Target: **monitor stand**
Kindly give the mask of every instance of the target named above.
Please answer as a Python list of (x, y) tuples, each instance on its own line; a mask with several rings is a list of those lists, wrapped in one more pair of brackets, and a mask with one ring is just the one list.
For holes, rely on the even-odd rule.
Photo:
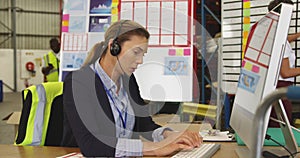
[(245, 146), (239, 146), (237, 147), (236, 147), (235, 151), (239, 158), (251, 158), (251, 154), (249, 148), (248, 148)]
[(285, 111), (284, 108), (281, 98), (280, 100), (279, 98), (278, 103), (280, 103), (274, 106), (273, 106), (277, 116), (277, 118), (281, 123), (280, 122), (280, 127), (282, 131), (285, 140), (286, 146), (286, 148), (292, 153), (296, 153), (298, 150), (298, 146), (295, 139), (294, 134), (293, 134), (291, 126)]
[[(251, 154), (249, 149), (245, 146), (240, 146), (236, 147), (235, 151), (239, 158), (251, 158)], [(268, 152), (274, 154), (279, 157), (289, 155), (289, 154), (286, 150), (282, 148), (278, 149), (279, 148), (273, 149), (267, 148), (263, 148), (263, 152)], [(263, 154), (262, 154), (261, 158), (269, 158), (272, 156), (263, 156)]]
[[(281, 99), (279, 99), (277, 104), (273, 106), (276, 113), (278, 122), (280, 122), (280, 127), (282, 131), (285, 141), (286, 145), (285, 147), (292, 153), (296, 153), (298, 150), (298, 146), (295, 140), (294, 133), (293, 135), (292, 129), (285, 111), (282, 103)], [(238, 146), (235, 151), (239, 158), (250, 158), (253, 152), (255, 151), (250, 151), (248, 147), (244, 146)], [(262, 148), (264, 149), (260, 151), (266, 151), (276, 155), (279, 156), (289, 155), (289, 154), (285, 149), (281, 148), (274, 149), (266, 148)], [(263, 116), (259, 116), (260, 118), (264, 118)], [(263, 113), (261, 114), (266, 114), (264, 113)], [(262, 154), (261, 157), (263, 157)]]

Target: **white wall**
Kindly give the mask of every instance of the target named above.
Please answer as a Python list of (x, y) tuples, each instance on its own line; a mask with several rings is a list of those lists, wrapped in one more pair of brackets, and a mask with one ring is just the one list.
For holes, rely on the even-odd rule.
[[(17, 50), (17, 61), (16, 65), (17, 73), (17, 91), (21, 91), (25, 88), (25, 86), (26, 79), (29, 85), (33, 85), (38, 84), (43, 82), (43, 76), (41, 72), (42, 60), (43, 55), (47, 53), (50, 50)], [(1, 80), (10, 87), (14, 89), (14, 69), (13, 64), (14, 66), (13, 55), (13, 50), (11, 49), (0, 49), (0, 65), (1, 69), (0, 74), (0, 80)], [(34, 76), (29, 72), (26, 70), (25, 66), (28, 61), (29, 61), (33, 62), (35, 66), (34, 70), (36, 71), (35, 76)], [(5, 86), (3, 84), (3, 91), (6, 92), (11, 92), (11, 90)]]

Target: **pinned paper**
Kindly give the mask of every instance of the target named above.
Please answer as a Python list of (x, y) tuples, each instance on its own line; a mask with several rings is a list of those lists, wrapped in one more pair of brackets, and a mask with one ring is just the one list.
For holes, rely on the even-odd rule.
[(69, 26), (69, 21), (62, 21), (62, 26)]
[(168, 55), (169, 54), (171, 56), (175, 56), (176, 54), (176, 50), (174, 49), (169, 49)]
[(252, 70), (252, 72), (259, 73), (259, 70), (261, 68), (255, 65), (253, 65)]
[(244, 19), (243, 20), (245, 21), (243, 21), (245, 25), (246, 24), (250, 24), (250, 17), (244, 17)]
[(248, 1), (246, 2), (243, 3), (243, 8), (250, 8), (250, 1)]
[(118, 20), (118, 15), (113, 15), (112, 14), (111, 19), (112, 24), (113, 22), (117, 22)]
[(246, 16), (250, 16), (250, 9), (244, 9), (243, 11), (243, 15)]
[(190, 49), (184, 49), (184, 54), (183, 52), (184, 56), (190, 56), (191, 52), (190, 53)]
[(243, 26), (243, 30), (248, 30), (246, 31), (250, 30), (250, 24), (244, 24)]
[(62, 20), (65, 21), (69, 21), (69, 14), (64, 14)]
[(244, 67), (246, 62), (243, 60), (242, 63), (242, 67)]
[(183, 49), (176, 49), (176, 55), (179, 56), (183, 56)]
[(252, 71), (252, 64), (248, 62), (246, 62), (244, 68), (247, 70)]
[(69, 27), (67, 26), (62, 26), (62, 32), (69, 32)]
[(113, 7), (111, 11), (112, 14), (115, 15), (113, 14), (118, 14), (118, 8), (117, 7)]

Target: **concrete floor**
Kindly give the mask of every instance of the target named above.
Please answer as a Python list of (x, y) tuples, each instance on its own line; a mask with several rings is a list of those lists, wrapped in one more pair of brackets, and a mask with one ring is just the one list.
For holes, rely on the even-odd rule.
[(7, 124), (6, 121), (2, 120), (4, 118), (14, 111), (21, 111), (22, 105), (22, 103), (21, 92), (15, 92), (17, 93), (10, 92), (12, 93), (4, 93), (3, 96), (3, 100), (4, 101), (0, 102), (0, 120), (1, 118), (0, 125), (0, 144), (13, 144), (15, 137), (15, 129), (14, 125)]

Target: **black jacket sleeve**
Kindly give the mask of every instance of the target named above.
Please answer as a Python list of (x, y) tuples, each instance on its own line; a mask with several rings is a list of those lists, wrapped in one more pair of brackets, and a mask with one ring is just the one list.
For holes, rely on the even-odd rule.
[[(88, 70), (80, 70), (77, 72), (69, 73), (64, 82), (64, 96), (63, 100), (64, 104), (64, 113), (65, 117), (64, 124), (64, 132), (62, 144), (64, 146), (74, 146), (78, 145), (81, 151), (84, 156), (101, 157), (115, 157), (115, 148), (117, 143), (117, 139), (115, 136), (115, 126), (112, 117), (112, 111), (107, 111), (108, 114), (105, 113), (99, 102), (98, 98), (102, 98), (107, 99), (105, 92), (99, 91), (101, 92), (95, 90), (100, 89), (94, 74)], [(102, 102), (109, 104), (108, 99)], [(108, 110), (111, 108), (107, 108)]]
[(134, 131), (145, 138), (152, 141), (153, 140), (152, 135), (153, 131), (162, 126), (157, 125), (152, 119), (149, 112), (149, 106), (145, 103), (140, 94), (139, 88), (135, 78), (134, 75), (131, 75), (129, 79), (129, 85), (128, 90), (130, 93), (129, 97), (131, 101), (131, 105), (132, 105), (135, 112), (136, 123), (135, 126)]

